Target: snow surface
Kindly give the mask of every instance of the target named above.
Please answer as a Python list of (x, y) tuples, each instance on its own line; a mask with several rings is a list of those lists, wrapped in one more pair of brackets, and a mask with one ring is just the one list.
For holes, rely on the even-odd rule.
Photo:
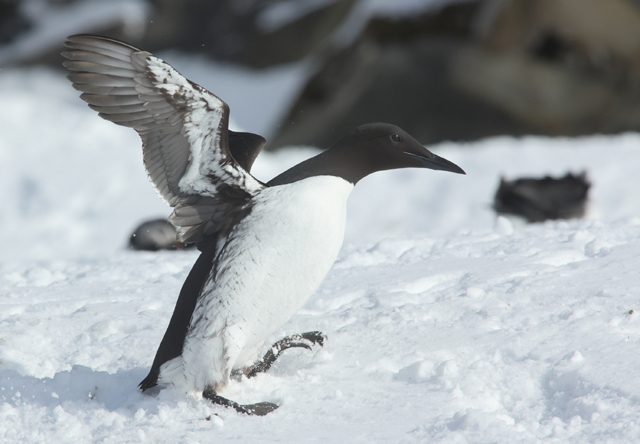
[[(247, 417), (170, 389), (146, 396), (135, 389), (147, 372), (171, 314), (178, 291), (198, 253), (192, 251), (141, 253), (124, 249), (129, 234), (141, 220), (170, 214), (145, 177), (136, 133), (101, 120), (80, 101), (61, 72), (35, 69), (0, 71), (0, 166), (0, 187), (4, 196), (0, 227), (0, 443), (238, 442), (549, 443), (640, 443), (639, 309), (640, 270), (640, 134), (573, 139), (497, 138), (471, 144), (441, 144), (431, 149), (466, 169), (467, 177), (418, 169), (379, 173), (360, 182), (350, 198), (347, 234), (342, 253), (320, 289), (297, 315), (270, 339), (309, 330), (321, 330), (329, 337), (322, 350), (288, 350), (269, 372), (250, 380), (233, 381), (223, 395), (240, 402), (276, 401), (282, 407), (266, 417)], [(590, 215), (587, 219), (527, 225), (496, 217), (489, 207), (501, 174), (508, 176), (558, 174), (585, 169), (593, 183)], [(263, 181), (315, 152), (310, 148), (262, 154), (253, 171)], [(247, 120), (243, 127), (252, 132), (259, 123)]]

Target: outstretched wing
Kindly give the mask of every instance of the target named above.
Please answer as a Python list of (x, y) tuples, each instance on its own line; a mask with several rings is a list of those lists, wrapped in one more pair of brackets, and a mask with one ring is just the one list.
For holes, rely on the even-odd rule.
[(182, 242), (198, 242), (206, 237), (229, 228), (239, 214), (246, 210), (251, 197), (266, 186), (249, 174), (248, 170), (265, 142), (261, 137), (245, 133), (234, 133), (236, 155), (243, 160), (240, 164), (234, 157), (230, 148), (228, 127), (229, 109), (226, 103), (200, 86), (186, 79), (167, 63), (149, 53), (114, 39), (87, 35), (69, 36), (65, 44), (69, 49), (62, 54), (68, 59), (64, 64), (71, 72), (68, 76), (75, 88), (83, 92), (80, 97), (102, 117), (117, 124), (135, 129), (142, 138), (144, 165), (152, 182), (162, 198), (175, 208), (169, 220), (180, 228), (178, 235)]

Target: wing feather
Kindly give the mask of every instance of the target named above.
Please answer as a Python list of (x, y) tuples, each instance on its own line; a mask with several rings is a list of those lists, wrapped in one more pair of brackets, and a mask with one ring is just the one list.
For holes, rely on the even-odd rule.
[(83, 93), (80, 97), (89, 104), (91, 105), (108, 107), (109, 106), (123, 106), (128, 105), (139, 104), (140, 101), (137, 95), (103, 95), (91, 94)]
[[(246, 133), (232, 138), (236, 148), (230, 147), (228, 130), (229, 108), (223, 101), (200, 86), (187, 80), (168, 64), (151, 54), (119, 41), (103, 37), (83, 35), (76, 35), (67, 38), (64, 65), (71, 72), (67, 76), (77, 90), (82, 91), (81, 98), (103, 118), (117, 124), (133, 128), (139, 133), (143, 143), (143, 157), (146, 170), (157, 191), (175, 210), (170, 220), (180, 228), (179, 233), (180, 240), (196, 242), (219, 231), (228, 230), (236, 218), (247, 211), (250, 197), (265, 187), (249, 173), (253, 161), (264, 144), (264, 138)], [(235, 161), (234, 154), (241, 158), (241, 162)]]
[(97, 105), (89, 104), (89, 107), (96, 111), (107, 115), (112, 114), (121, 114), (144, 113), (148, 116), (148, 111), (143, 104), (139, 103), (133, 103), (135, 104), (121, 105)]
[[(110, 38), (76, 34), (67, 38), (64, 65), (70, 72), (68, 76), (77, 90), (82, 91), (81, 98), (103, 118), (120, 125), (134, 128), (141, 136), (143, 143), (143, 157), (146, 170), (158, 193), (175, 209), (170, 219), (179, 228), (179, 239), (188, 242), (197, 242), (205, 237), (229, 229), (238, 216), (248, 211), (250, 198), (266, 186), (249, 174), (251, 164), (264, 144), (264, 138), (246, 133), (232, 133), (230, 148), (228, 127), (229, 109), (226, 103), (200, 86), (186, 79), (167, 63), (147, 52)], [(236, 161), (234, 154), (242, 160)]]
[[(73, 72), (66, 77), (74, 83), (80, 85), (104, 86), (111, 87), (130, 87), (135, 88), (138, 83), (133, 78), (127, 77), (121, 77), (105, 74), (90, 72), (81, 72), (77, 73)], [(67, 69), (76, 69), (76, 61), (67, 64)]]
[(96, 85), (78, 84), (74, 83), (72, 86), (77, 90), (84, 92), (82, 93), (90, 94), (111, 95), (115, 96), (124, 95), (137, 95), (137, 89), (134, 87), (122, 87), (104, 86)]

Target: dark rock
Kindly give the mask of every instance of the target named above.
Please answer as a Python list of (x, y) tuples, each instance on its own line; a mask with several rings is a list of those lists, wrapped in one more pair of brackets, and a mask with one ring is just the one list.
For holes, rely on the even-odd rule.
[(536, 134), (572, 136), (599, 133), (610, 133), (640, 129), (640, 62), (637, 55), (640, 50), (640, 7), (629, 0), (598, 1), (564, 0), (516, 0), (505, 2), (485, 1), (477, 22), (478, 35), (473, 45), (456, 54), (452, 68), (452, 80), (456, 88), (503, 110), (518, 121), (533, 127)]
[(29, 19), (21, 14), (19, 8), (19, 0), (0, 0), (0, 44), (7, 44), (14, 40), (17, 36), (31, 27), (31, 23)]
[(380, 17), (372, 19), (362, 35), (349, 47), (326, 52), (319, 62), (320, 68), (308, 82), (267, 148), (303, 144), (327, 146), (346, 128), (369, 121), (389, 121), (404, 127), (423, 143), (430, 144), (446, 140), (463, 141), (503, 134), (515, 136), (526, 134), (567, 136), (640, 130), (640, 4), (626, 0), (484, 0), (470, 3), (451, 4), (437, 11), (406, 17)]
[(568, 174), (561, 178), (555, 178), (548, 176), (541, 178), (524, 178), (508, 181), (502, 178), (499, 188), (495, 196), (494, 207), (497, 213), (515, 215), (523, 217), (530, 222), (539, 222), (549, 219), (562, 219), (579, 218), (584, 216), (588, 199), (588, 191), (591, 185), (586, 178), (586, 172), (579, 175)]
[(446, 140), (470, 140), (502, 134), (519, 135), (537, 133), (536, 128), (515, 119), (499, 107), (476, 98), (452, 85), (450, 71), (453, 56), (464, 48), (465, 44), (456, 38), (426, 38), (412, 42), (383, 44), (367, 39), (361, 40), (351, 47), (334, 55), (309, 81), (283, 121), (278, 133), (268, 142), (267, 149), (288, 145), (314, 145), (320, 147), (330, 146), (343, 133), (355, 126), (369, 122), (384, 121), (406, 128), (423, 144), (431, 144)]
[(444, 140), (471, 140), (505, 133), (518, 135), (535, 133), (535, 127), (519, 122), (495, 105), (477, 99), (451, 82), (451, 67), (454, 56), (468, 46), (473, 34), (473, 19), (478, 13), (480, 2), (449, 5), (438, 11), (410, 17), (372, 19), (360, 37), (347, 48), (326, 53), (322, 66), (308, 82), (283, 122), (280, 130), (266, 147), (271, 149), (286, 145), (308, 144), (329, 147), (339, 134), (354, 126), (373, 121), (387, 121), (409, 129), (416, 139), (427, 145)]

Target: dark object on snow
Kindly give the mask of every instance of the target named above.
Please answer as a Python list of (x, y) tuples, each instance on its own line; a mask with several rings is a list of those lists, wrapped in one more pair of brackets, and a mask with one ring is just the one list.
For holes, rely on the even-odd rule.
[(192, 246), (187, 245), (177, 240), (177, 231), (175, 227), (165, 219), (157, 219), (142, 223), (134, 232), (130, 238), (129, 244), (132, 249), (150, 251), (167, 250), (184, 249)]
[(502, 179), (494, 201), (494, 208), (498, 213), (511, 214), (522, 216), (530, 222), (539, 222), (549, 219), (562, 219), (579, 218), (584, 216), (590, 184), (586, 178), (586, 173), (584, 172), (579, 175), (568, 173), (563, 177), (559, 179), (548, 176), (540, 179), (536, 178), (525, 178), (509, 181)]

